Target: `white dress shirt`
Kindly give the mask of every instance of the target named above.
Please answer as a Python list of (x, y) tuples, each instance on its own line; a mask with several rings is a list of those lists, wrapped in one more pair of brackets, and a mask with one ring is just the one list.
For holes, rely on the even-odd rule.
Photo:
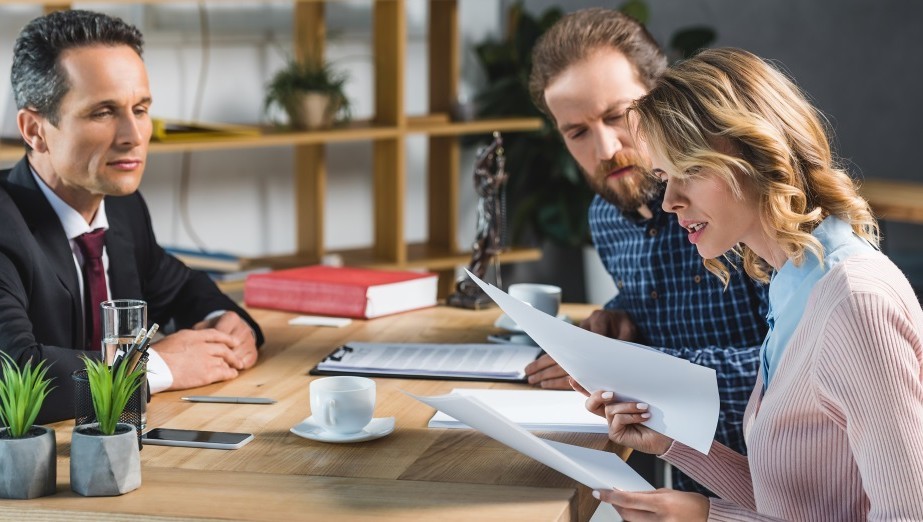
[[(70, 206), (51, 190), (32, 168), (32, 174), (37, 184), (54, 210), (62, 225), (69, 242), (73, 256), (81, 297), (81, 303), (84, 303), (84, 284), (82, 267), (84, 262), (83, 255), (75, 240), (76, 237), (99, 228), (109, 229), (105, 208), (105, 200), (101, 201), (100, 205), (91, 223), (87, 223), (81, 214)], [(149, 359), (147, 364), (148, 376), (148, 385), (152, 394), (168, 389), (173, 383), (172, 373), (165, 361), (152, 346), (148, 351)], [(105, 246), (102, 255), (102, 260), (105, 272), (107, 297), (112, 295), (109, 284), (109, 258)]]

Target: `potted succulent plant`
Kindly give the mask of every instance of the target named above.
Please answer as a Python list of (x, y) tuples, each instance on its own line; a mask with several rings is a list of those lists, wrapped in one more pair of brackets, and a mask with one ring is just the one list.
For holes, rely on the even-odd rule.
[(56, 443), (54, 429), (33, 425), (50, 389), (50, 379), (46, 378), (47, 368), (42, 361), (35, 365), (29, 359), (21, 369), (12, 358), (5, 353), (1, 353), (0, 372), (0, 422), (3, 426), (0, 430), (0, 499), (29, 499), (53, 494), (56, 489)]
[(336, 70), (327, 62), (301, 62), (290, 59), (285, 67), (276, 73), (268, 85), (265, 100), (266, 111), (277, 105), (288, 114), (292, 127), (299, 129), (310, 129), (327, 128), (340, 121), (347, 121), (350, 117), (350, 104), (344, 93), (343, 88), (347, 78), (345, 73)]
[(97, 422), (76, 426), (72, 436), (70, 469), (72, 490), (84, 496), (107, 496), (120, 495), (138, 488), (141, 483), (140, 455), (136, 428), (132, 424), (119, 422), (120, 416), (144, 377), (144, 365), (129, 370), (128, 364), (117, 364), (112, 369), (103, 361), (85, 359), (87, 379)]

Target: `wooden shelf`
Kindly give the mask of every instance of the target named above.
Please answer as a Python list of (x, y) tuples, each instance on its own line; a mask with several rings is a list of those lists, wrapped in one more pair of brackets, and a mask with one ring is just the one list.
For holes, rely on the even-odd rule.
[(923, 224), (923, 184), (918, 182), (891, 180), (866, 180), (860, 184), (860, 193), (869, 203), (878, 219), (919, 224)]
[(451, 121), (447, 118), (425, 116), (408, 118), (407, 127), (409, 133), (423, 133), (433, 136), (456, 136), (460, 135), (490, 133), (494, 131), (510, 132), (536, 131), (542, 129), (543, 121), (539, 118), (486, 119), (458, 122)]
[(160, 142), (152, 141), (149, 150), (154, 153), (168, 152), (252, 148), (277, 147), (299, 145), (313, 145), (338, 142), (361, 141), (396, 138), (400, 133), (396, 127), (375, 125), (366, 121), (349, 123), (337, 128), (314, 131), (298, 131), (266, 129), (259, 135), (247, 136), (229, 136)]
[(4, 144), (0, 144), (0, 161), (11, 162), (15, 162), (22, 158), (24, 154), (24, 150), (23, 146), (3, 143)]
[[(251, 259), (248, 266), (266, 265), (280, 267), (317, 263), (326, 253), (324, 233), (325, 201), (327, 181), (325, 144), (363, 141), (372, 142), (373, 243), (370, 248), (341, 252), (346, 264), (385, 268), (425, 268), (439, 273), (441, 294), (452, 290), (455, 267), (467, 265), (471, 257), (457, 243), (462, 180), (461, 155), (460, 135), (539, 131), (543, 124), (540, 118), (516, 118), (464, 121), (453, 121), (450, 115), (459, 95), (461, 53), (457, 11), (459, 0), (428, 0), (428, 106), (424, 115), (408, 115), (405, 106), (408, 32), (405, 0), (371, 0), (371, 33), (374, 71), (372, 93), (375, 112), (370, 121), (355, 121), (333, 129), (303, 132), (267, 128), (254, 135), (199, 137), (150, 144), (150, 153), (197, 151), (240, 150), (268, 147), (294, 147), (293, 189), (296, 255)], [(407, 137), (420, 134), (427, 137), (427, 218), (429, 234), (425, 244), (408, 244), (404, 236), (407, 186)], [(299, 60), (324, 60), (325, 34), (325, 0), (288, 0), (293, 4), (293, 56)], [(542, 256), (539, 249), (514, 249), (498, 257), (501, 264), (537, 260)], [(0, 4), (40, 4), (45, 12), (69, 8), (68, 2), (56, 0), (0, 0)], [(0, 143), (0, 161), (13, 162), (23, 157), (23, 147)], [(108, 0), (113, 4), (187, 2), (191, 0)]]
[[(538, 118), (492, 119), (454, 122), (438, 115), (409, 117), (406, 128), (376, 125), (368, 121), (355, 121), (336, 128), (317, 131), (299, 132), (266, 128), (258, 135), (225, 136), (177, 139), (173, 141), (151, 141), (150, 153), (164, 153), (294, 146), (356, 141), (369, 141), (398, 138), (404, 134), (425, 134), (433, 136), (457, 136), (475, 134), (486, 134), (494, 131), (505, 132), (524, 132), (541, 130), (542, 120)], [(23, 156), (23, 148), (18, 144), (0, 144), (0, 161), (16, 161)]]
[[(336, 254), (342, 256), (345, 265), (384, 269), (424, 269), (437, 271), (453, 269), (458, 266), (466, 266), (470, 260), (470, 253), (462, 252), (450, 252), (436, 248), (426, 243), (407, 244), (407, 262), (398, 263), (376, 256), (372, 248), (355, 249), (327, 252), (329, 254)], [(288, 254), (284, 255), (246, 258), (243, 262), (245, 267), (269, 266), (275, 269), (317, 264), (320, 260), (310, 255)], [(500, 264), (536, 261), (542, 258), (541, 249), (535, 248), (513, 247), (499, 256)]]

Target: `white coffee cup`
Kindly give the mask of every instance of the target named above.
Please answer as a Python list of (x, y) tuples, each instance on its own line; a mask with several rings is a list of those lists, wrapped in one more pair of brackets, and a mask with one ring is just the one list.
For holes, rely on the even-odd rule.
[(312, 417), (315, 422), (329, 432), (340, 434), (351, 434), (359, 432), (372, 420), (376, 397), (376, 382), (368, 378), (352, 376), (337, 376), (318, 379), (310, 382), (310, 400)]
[(561, 301), (561, 287), (552, 285), (527, 283), (511, 284), (508, 290), (509, 295), (538, 309), (552, 316), (557, 316)]

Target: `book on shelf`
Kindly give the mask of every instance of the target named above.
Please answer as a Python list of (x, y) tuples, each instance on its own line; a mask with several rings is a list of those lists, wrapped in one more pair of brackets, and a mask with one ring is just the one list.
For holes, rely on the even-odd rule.
[(211, 139), (233, 137), (261, 136), (260, 128), (241, 125), (218, 123), (190, 122), (158, 118), (152, 118), (152, 141), (167, 142), (200, 141)]
[(321, 315), (327, 315), (367, 319), (436, 305), (438, 276), (432, 273), (409, 271), (315, 265), (248, 276), (245, 284), (244, 301), (247, 306)]
[(236, 255), (224, 252), (206, 251), (176, 247), (163, 247), (167, 252), (175, 257), (191, 268), (208, 272), (237, 272), (245, 270), (247, 267), (244, 259)]
[(207, 270), (206, 272), (213, 281), (220, 282), (245, 281), (247, 277), (253, 274), (259, 274), (271, 272), (271, 267), (264, 266), (232, 271)]

